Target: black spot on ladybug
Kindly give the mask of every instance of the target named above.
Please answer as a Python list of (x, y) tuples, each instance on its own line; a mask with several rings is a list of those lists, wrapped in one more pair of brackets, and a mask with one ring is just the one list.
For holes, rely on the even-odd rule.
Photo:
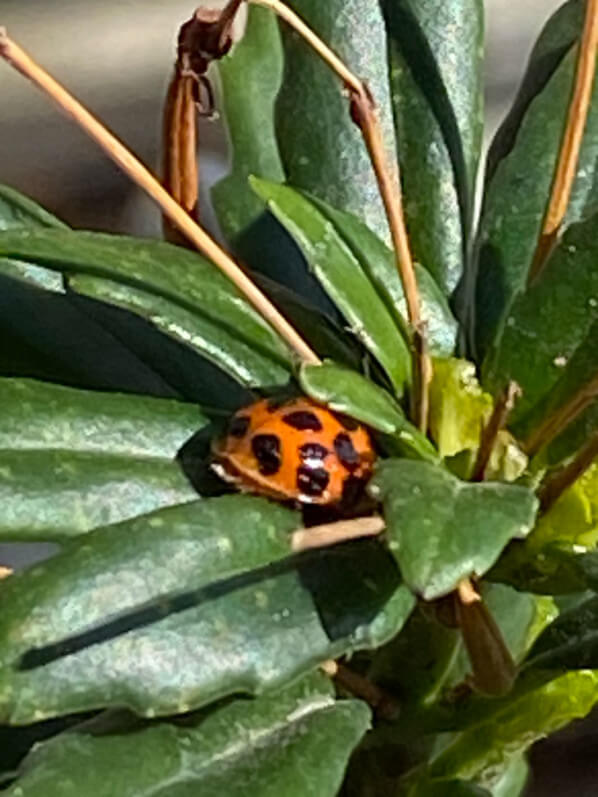
[(300, 466), (297, 472), (297, 486), (301, 493), (308, 496), (315, 497), (321, 496), (328, 485), (330, 476), (324, 468), (311, 468), (307, 466)]
[(359, 454), (354, 447), (351, 439), (348, 434), (341, 432), (335, 437), (334, 444), (335, 451), (340, 461), (347, 470), (352, 471), (356, 469), (360, 463), (360, 458)]
[(316, 460), (323, 461), (330, 452), (326, 447), (318, 443), (309, 442), (311, 443), (306, 443), (299, 447), (299, 452), (300, 456), (303, 461), (311, 461)]
[(257, 460), (260, 473), (266, 476), (271, 476), (277, 473), (281, 465), (281, 445), (280, 440), (276, 435), (268, 434), (259, 434), (254, 437), (251, 442), (251, 448)]
[(288, 425), (300, 431), (321, 431), (323, 427), (321, 422), (315, 413), (307, 410), (296, 410), (296, 411), (288, 413), (283, 416), (283, 421)]
[(237, 438), (242, 438), (248, 431), (250, 424), (250, 418), (247, 416), (234, 416), (229, 425), (228, 431), (231, 436)]
[(355, 431), (359, 427), (359, 423), (354, 419), (346, 415), (337, 412), (331, 411), (331, 413), (335, 418), (346, 430), (351, 431)]

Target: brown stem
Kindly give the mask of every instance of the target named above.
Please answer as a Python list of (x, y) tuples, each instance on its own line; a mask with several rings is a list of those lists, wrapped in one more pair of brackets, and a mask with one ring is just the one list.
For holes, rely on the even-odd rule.
[(470, 585), (459, 584), (458, 594), (459, 598), (456, 602), (457, 617), (472, 669), (474, 687), (485, 694), (498, 696), (507, 693), (511, 688), (516, 676), (517, 668), (504, 641), (500, 630), (491, 614), (481, 598)]
[(568, 206), (577, 168), (581, 146), (591, 101), (592, 91), (596, 65), (596, 55), (598, 47), (598, 0), (586, 0), (585, 20), (580, 43), (574, 84), (568, 114), (566, 126), (561, 144), (549, 201), (538, 245), (530, 271), (528, 281), (532, 281), (540, 274), (555, 243)]
[(588, 383), (584, 385), (561, 407), (556, 410), (553, 414), (548, 416), (541, 425), (530, 434), (523, 444), (524, 449), (530, 457), (535, 454), (554, 439), (579, 417), (582, 412), (598, 398), (598, 374)]
[(328, 675), (336, 680), (337, 684), (356, 697), (360, 698), (369, 704), (375, 711), (378, 717), (390, 720), (396, 719), (400, 712), (400, 704), (396, 697), (381, 688), (365, 677), (355, 672), (340, 662), (329, 660), (321, 664), (320, 668)]
[(548, 478), (541, 487), (538, 494), (542, 511), (546, 512), (570, 486), (574, 484), (593, 463), (598, 456), (598, 432), (596, 432), (579, 452), (572, 462)]
[(385, 210), (393, 243), (397, 267), (406, 300), (408, 316), (413, 337), (415, 388), (413, 417), (419, 428), (425, 433), (428, 423), (428, 394), (432, 368), (425, 341), (425, 331), (421, 323), (420, 302), (416, 277), (405, 222), (398, 166), (390, 167), (385, 153), (382, 134), (374, 101), (364, 82), (352, 73), (339, 57), (290, 9), (280, 0), (250, 0), (256, 4), (270, 8), (297, 32), (337, 75), (349, 91), (352, 117), (361, 130), (374, 171)]
[(178, 229), (209, 259), (228, 277), (242, 294), (298, 355), (303, 361), (319, 364), (319, 358), (267, 298), (231, 258), (185, 211), (169, 194), (144, 165), (86, 109), (46, 72), (27, 55), (4, 31), (0, 28), (0, 55), (45, 93), (92, 138), (117, 165), (159, 205), (163, 212)]
[[(177, 64), (168, 90), (164, 108), (163, 141), (163, 185), (168, 192), (194, 220), (198, 220), (199, 175), (197, 156), (197, 111), (195, 100), (197, 84), (192, 76), (184, 75)], [(163, 224), (165, 238), (173, 243), (180, 244), (188, 243), (165, 216)]]
[(521, 390), (518, 384), (512, 380), (507, 386), (498, 399), (495, 405), (491, 416), (483, 431), (477, 457), (472, 476), (472, 481), (480, 482), (485, 480), (487, 468), (499, 434), (505, 427), (516, 401), (521, 396)]
[(370, 517), (366, 517), (315, 526), (295, 531), (291, 537), (291, 548), (293, 552), (297, 553), (302, 551), (324, 547), (354, 539), (379, 535), (385, 528), (385, 521), (380, 517), (375, 515)]

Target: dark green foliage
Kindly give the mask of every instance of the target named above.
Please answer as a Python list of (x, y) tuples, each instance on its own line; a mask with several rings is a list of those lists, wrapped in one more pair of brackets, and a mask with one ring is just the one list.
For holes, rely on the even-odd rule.
[[(0, 786), (9, 797), (187, 795), (323, 797), (520, 797), (528, 776), (526, 753), (532, 742), (587, 714), (598, 701), (598, 467), (591, 467), (549, 508), (539, 507), (538, 492), (554, 467), (570, 461), (596, 430), (598, 263), (595, 238), (598, 88), (594, 93), (563, 236), (537, 279), (527, 284), (557, 156), (574, 72), (583, 2), (570, 0), (549, 20), (534, 49), (518, 97), (490, 148), (477, 240), (474, 195), (480, 157), (483, 5), (479, 0), (295, 0), (291, 4), (369, 86), (376, 100), (391, 171), (399, 164), (427, 344), (434, 359), (428, 431), (413, 425), (413, 336), (374, 174), (339, 82), (298, 36), (279, 26), (269, 10), (251, 6), (245, 36), (217, 66), (231, 153), (231, 171), (212, 191), (222, 234), (257, 282), (324, 362), (305, 365), (213, 264), (195, 253), (160, 242), (75, 231), (11, 188), (0, 189), (0, 540), (58, 542), (56, 555), (0, 582)], [(378, 457), (372, 480), (353, 506), (303, 509), (234, 491), (211, 471), (211, 443), (234, 410), (258, 397), (302, 393), (351, 421), (367, 425)], [(472, 578), (492, 618), (475, 637), (508, 652), (521, 670), (510, 693), (492, 699), (472, 691), (470, 659), (458, 626), (454, 589)], [(293, 532), (353, 514), (381, 514), (387, 527), (381, 536), (298, 553)], [(473, 481), (483, 430), (507, 381), (516, 379), (523, 393), (495, 447), (483, 483)], [(581, 399), (585, 411), (528, 450), (524, 442)], [(319, 666), (344, 656), (336, 687)]]

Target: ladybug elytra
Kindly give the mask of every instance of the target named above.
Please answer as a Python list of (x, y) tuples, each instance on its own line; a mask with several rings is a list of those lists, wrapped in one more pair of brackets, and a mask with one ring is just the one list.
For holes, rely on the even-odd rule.
[(354, 420), (334, 412), (303, 397), (280, 402), (264, 399), (240, 410), (231, 418), (226, 435), (213, 443), (214, 462), (212, 466), (219, 476), (244, 490), (264, 494), (277, 499), (291, 499), (310, 504), (334, 504), (340, 502), (348, 485), (368, 479), (376, 456), (367, 430)]

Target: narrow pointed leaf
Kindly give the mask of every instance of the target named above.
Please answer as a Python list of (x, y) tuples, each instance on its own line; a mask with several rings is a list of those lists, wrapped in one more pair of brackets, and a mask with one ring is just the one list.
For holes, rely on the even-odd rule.
[[(545, 670), (575, 670), (598, 669), (598, 598), (594, 595), (579, 605), (561, 614), (540, 636), (533, 647), (526, 662), (527, 667)], [(596, 570), (594, 570), (592, 588), (596, 589)], [(594, 568), (596, 559), (594, 555), (593, 560)]]
[(166, 458), (138, 458), (134, 456), (41, 449), (37, 450), (0, 450), (0, 539), (12, 541), (60, 541), (71, 536), (77, 536), (97, 527), (127, 519), (162, 507), (191, 501), (197, 498), (197, 493), (186, 478), (179, 464)]
[(595, 342), (598, 325), (598, 269), (596, 265), (597, 247), (595, 232), (597, 217), (592, 215), (588, 220), (570, 227), (539, 277), (525, 293), (516, 300), (510, 309), (506, 325), (496, 345), (496, 350), (485, 365), (485, 383), (495, 394), (510, 380), (516, 381), (522, 389), (522, 396), (514, 409), (513, 420), (515, 432), (528, 433), (551, 411), (572, 397), (598, 374), (598, 352)]
[(190, 501), (198, 496), (173, 458), (186, 440), (208, 422), (197, 407), (173, 401), (76, 390), (30, 380), (2, 379), (0, 383), (0, 400), (3, 410), (0, 420), (0, 538), (16, 540), (57, 540), (165, 506)]
[[(0, 185), (0, 231), (30, 227), (68, 228), (62, 222), (32, 200), (6, 185)], [(59, 274), (32, 264), (15, 260), (0, 258), (0, 273), (16, 278), (45, 289), (62, 292), (63, 288), (62, 279)]]
[(225, 277), (211, 264), (200, 256), (181, 248), (158, 242), (92, 233), (86, 233), (57, 230), (7, 232), (0, 235), (0, 255), (25, 260), (57, 270), (67, 275), (80, 274), (106, 279), (132, 289), (142, 291), (172, 303), (189, 312), (201, 316), (246, 344), (252, 346), (280, 366), (289, 366), (289, 353), (284, 343)]
[[(388, 241), (388, 228), (374, 173), (360, 133), (350, 116), (349, 103), (342, 90), (342, 83), (300, 38), (282, 26), (285, 63), (284, 78), (276, 106), (276, 129), (283, 163), (289, 183), (313, 194), (336, 207), (359, 215), (376, 234)], [(381, 9), (367, 0), (293, 0), (291, 6), (346, 63), (354, 73), (366, 81), (375, 99), (382, 128), (385, 149), (392, 169), (396, 155), (386, 53), (386, 35)]]
[(370, 493), (383, 503), (391, 550), (396, 557), (406, 582), (415, 592), (428, 601), (453, 591), (460, 581), (473, 575), (481, 576), (492, 566), (509, 540), (526, 536), (532, 528), (537, 508), (537, 500), (532, 491), (524, 487), (496, 483), (474, 484), (461, 481), (439, 466), (408, 460), (391, 459), (381, 463), (369, 487)]
[(381, 364), (390, 378), (397, 393), (401, 395), (409, 377), (410, 363), (409, 351), (397, 325), (355, 256), (335, 227), (306, 197), (290, 187), (252, 178), (252, 185), (274, 214), (290, 233), (302, 250), (311, 268), (331, 298), (348, 321), (354, 334)]
[(235, 45), (231, 53), (219, 61), (217, 66), (221, 84), (224, 116), (228, 131), (232, 162), (230, 173), (212, 188), (212, 197), (221, 228), (227, 239), (233, 242), (264, 214), (263, 204), (251, 189), (247, 178), (253, 174), (275, 181), (284, 180), (284, 173), (279, 154), (274, 128), (274, 102), (282, 81), (283, 57), (278, 24), (275, 16), (271, 11), (253, 6), (249, 8), (247, 26), (241, 41)]
[(447, 295), (454, 290), (462, 274), (469, 243), (477, 169), (482, 137), (483, 115), (482, 102), (483, 4), (480, 0), (461, 0), (449, 3), (439, 0), (385, 0), (382, 4), (387, 27), (390, 79), (398, 149), (405, 195), (405, 209), (415, 256), (430, 272)]
[(329, 658), (378, 645), (399, 631), (415, 601), (401, 582), (396, 565), (380, 543), (369, 541), (340, 546), (307, 558), (301, 565), (290, 560), (289, 532), (301, 525), (298, 514), (264, 499), (236, 495), (173, 507), (95, 531), (80, 540), (74, 540), (52, 559), (7, 579), (0, 586), (3, 611), (0, 621), (0, 720), (17, 724), (103, 706), (125, 705), (147, 717), (187, 711), (234, 693), (258, 693), (280, 686)]
[(0, 379), (0, 448), (18, 450), (60, 449), (68, 451), (122, 455), (132, 457), (171, 460), (186, 440), (208, 422), (196, 405), (169, 400), (113, 393), (77, 390), (47, 383), (24, 379)]
[(0, 184), (0, 231), (28, 227), (43, 227), (67, 229), (67, 225), (54, 216), (38, 204), (9, 186)]
[(134, 797), (150, 793), (156, 797), (182, 797), (191, 793), (209, 797), (245, 795), (249, 787), (254, 797), (268, 797), (284, 793), (285, 797), (336, 797), (350, 752), (368, 728), (369, 712), (365, 704), (355, 701), (335, 701), (326, 685), (317, 678), (309, 678), (272, 696), (250, 701), (236, 700), (181, 726), (162, 723), (128, 734), (97, 736), (76, 732), (61, 735), (33, 751), (23, 765), (23, 774), (7, 792), (7, 797), (79, 797)]
[[(405, 329), (408, 317), (406, 303), (394, 255), (391, 249), (366, 226), (358, 217), (336, 209), (310, 195), (309, 198), (317, 207), (334, 225), (354, 254), (359, 260), (363, 269), (400, 327)], [(427, 344), (431, 353), (437, 356), (449, 356), (455, 349), (457, 330), (457, 325), (445, 297), (429, 271), (416, 262), (415, 269), (418, 287), (422, 320), (425, 325)]]
[[(508, 136), (497, 145), (490, 180), (487, 185), (480, 231), (476, 308), (477, 315), (476, 334), (478, 354), (485, 353), (500, 333), (509, 315), (511, 302), (524, 289), (538, 240), (550, 190), (568, 108), (576, 61), (575, 41), (580, 29), (583, 16), (583, 2), (570, 2), (550, 20), (539, 40), (530, 63), (521, 101), (517, 101), (515, 114), (509, 123)], [(564, 228), (585, 218), (595, 207), (598, 196), (598, 85), (595, 84)]]
[(77, 275), (69, 278), (69, 287), (81, 294), (132, 311), (149, 321), (157, 328), (174, 339), (190, 347), (224, 370), (227, 374), (246, 387), (282, 385), (288, 381), (290, 369), (251, 345), (234, 333), (203, 315), (185, 308), (163, 297), (121, 283), (92, 276)]
[(404, 448), (419, 457), (436, 463), (439, 458), (433, 446), (425, 436), (406, 419), (400, 407), (388, 393), (361, 374), (326, 360), (322, 365), (317, 366), (305, 365), (300, 368), (299, 380), (303, 389), (311, 398), (326, 404), (336, 411), (353, 417), (374, 429), (397, 438)]

